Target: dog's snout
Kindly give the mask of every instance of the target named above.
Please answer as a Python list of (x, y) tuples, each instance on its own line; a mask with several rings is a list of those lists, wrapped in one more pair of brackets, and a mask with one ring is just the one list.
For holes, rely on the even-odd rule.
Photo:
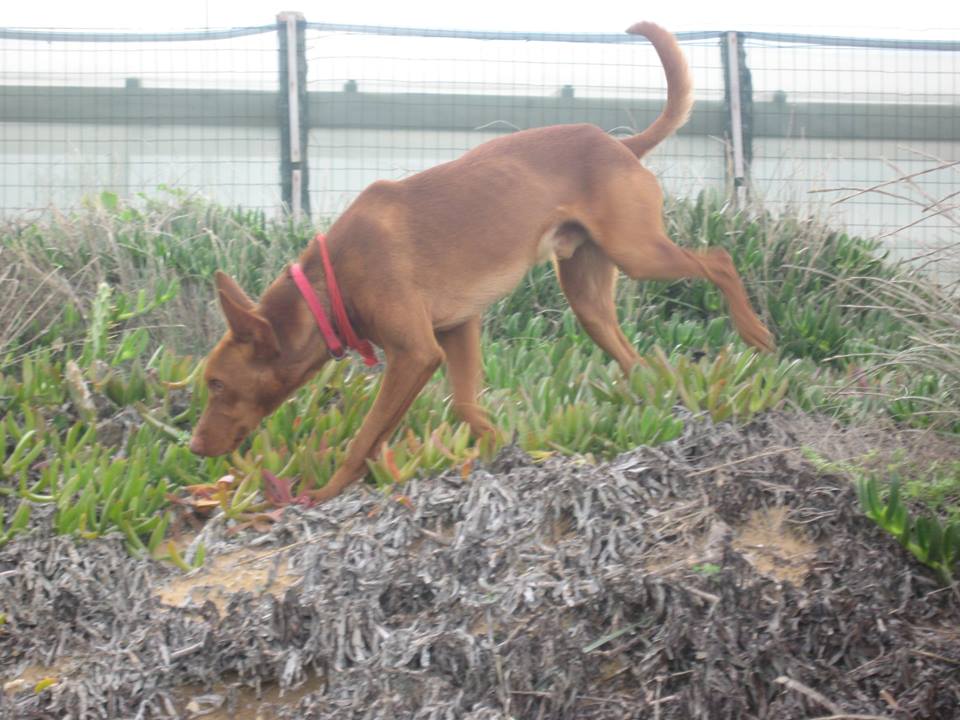
[(214, 457), (223, 455), (234, 450), (241, 444), (248, 433), (247, 429), (242, 427), (237, 429), (233, 435), (210, 432), (201, 422), (194, 432), (189, 443), (189, 448), (192, 453), (205, 457)]
[(206, 456), (210, 453), (206, 452), (205, 444), (201, 437), (195, 434), (191, 438), (189, 446), (190, 451), (197, 455)]

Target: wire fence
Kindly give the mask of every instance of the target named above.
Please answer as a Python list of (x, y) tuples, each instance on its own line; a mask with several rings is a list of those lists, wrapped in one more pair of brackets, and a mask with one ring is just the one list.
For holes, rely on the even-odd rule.
[[(490, 33), (448, 34), (386, 29), (357, 28), (348, 34), (321, 25), (307, 24), (308, 87), (312, 98), (310, 143), (311, 207), (324, 214), (336, 214), (352, 199), (358, 189), (381, 177), (399, 177), (451, 159), (483, 141), (514, 130), (560, 123), (591, 122), (607, 130), (628, 133), (646, 126), (660, 111), (666, 94), (663, 70), (654, 49), (644, 40), (625, 35), (539, 35)], [(723, 103), (724, 86), (716, 37), (686, 40), (683, 45), (696, 78), (698, 109), (680, 139), (665, 147), (654, 164), (674, 191), (688, 194), (724, 182)]]
[[(0, 30), (0, 213), (7, 217), (70, 207), (106, 189), (124, 197), (153, 196), (168, 189), (200, 193), (219, 203), (276, 212), (298, 210), (318, 219), (337, 215), (370, 181), (401, 177), (454, 158), (483, 141), (516, 129), (568, 122), (590, 122), (617, 134), (643, 128), (659, 113), (666, 86), (658, 57), (645, 39), (624, 35), (493, 33), (331, 25), (284, 13), (275, 24), (230, 30), (156, 34)], [(856, 233), (880, 235), (921, 220), (896, 238), (895, 252), (908, 256), (957, 239), (954, 201), (960, 145), (960, 43), (879, 40), (744, 33), (680, 33), (693, 74), (698, 99), (690, 123), (646, 160), (670, 193), (687, 197), (708, 188), (754, 197), (774, 213), (790, 205), (822, 215)], [(901, 175), (914, 175), (911, 181), (886, 188), (886, 194), (857, 192)]]
[(278, 89), (276, 28), (272, 26), (254, 31), (159, 35), (129, 35), (57, 32), (0, 32), (0, 108), (2, 167), (0, 171), (0, 208), (5, 213), (73, 206), (88, 194), (109, 190), (124, 196), (155, 194), (164, 187), (203, 192), (224, 203), (272, 208), (280, 205), (279, 144), (275, 106)]

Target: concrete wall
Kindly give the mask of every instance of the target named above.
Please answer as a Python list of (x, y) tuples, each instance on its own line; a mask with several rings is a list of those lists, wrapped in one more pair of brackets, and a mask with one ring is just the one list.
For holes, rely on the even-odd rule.
[[(277, 210), (280, 203), (278, 99), (272, 91), (144, 89), (133, 82), (128, 88), (0, 86), (0, 213), (9, 215), (54, 206), (69, 207), (88, 193), (109, 189), (126, 196), (153, 192), (163, 184), (194, 190), (226, 204)], [(309, 168), (311, 203), (315, 216), (338, 214), (368, 183), (380, 178), (399, 178), (453, 158), (484, 141), (513, 129), (568, 122), (592, 122), (606, 129), (646, 126), (660, 110), (662, 99), (547, 97), (414, 93), (344, 92), (310, 92)], [(881, 234), (918, 219), (918, 208), (893, 196), (865, 195), (836, 207), (829, 204), (843, 193), (810, 193), (815, 190), (870, 185), (931, 167), (934, 157), (952, 161), (960, 157), (960, 108), (954, 105), (914, 104), (800, 103), (770, 101), (754, 104), (752, 190), (773, 209), (799, 204), (859, 233)], [(689, 124), (647, 160), (670, 192), (689, 196), (706, 187), (725, 186), (724, 110), (720, 101), (699, 101)], [(892, 241), (896, 253), (908, 255), (957, 238), (944, 217), (934, 217)], [(956, 189), (956, 175), (940, 172), (917, 178), (920, 188), (936, 199)]]

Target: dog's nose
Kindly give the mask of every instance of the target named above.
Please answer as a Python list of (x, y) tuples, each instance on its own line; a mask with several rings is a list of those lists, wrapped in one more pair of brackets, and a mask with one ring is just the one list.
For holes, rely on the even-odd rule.
[(206, 454), (203, 441), (197, 435), (193, 435), (191, 439), (189, 446), (189, 448), (193, 453), (201, 456), (205, 456)]

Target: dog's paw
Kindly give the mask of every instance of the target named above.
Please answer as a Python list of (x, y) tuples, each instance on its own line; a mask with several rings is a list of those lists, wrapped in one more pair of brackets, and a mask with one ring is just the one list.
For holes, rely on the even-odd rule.
[(764, 326), (760, 325), (750, 336), (744, 338), (747, 343), (759, 350), (766, 352), (772, 353), (776, 351), (776, 345), (773, 334)]

